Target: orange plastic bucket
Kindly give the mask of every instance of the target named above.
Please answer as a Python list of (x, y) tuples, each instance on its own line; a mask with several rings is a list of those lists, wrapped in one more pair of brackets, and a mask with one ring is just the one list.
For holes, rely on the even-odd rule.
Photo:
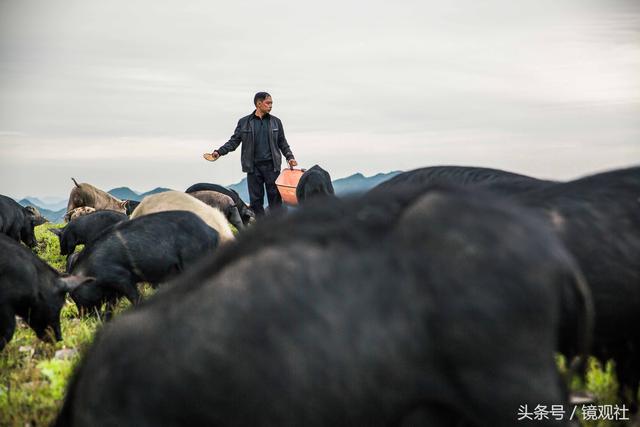
[(291, 205), (297, 205), (298, 203), (296, 195), (296, 187), (304, 171), (301, 169), (291, 169), (287, 168), (287, 169), (282, 170), (275, 183), (284, 203)]

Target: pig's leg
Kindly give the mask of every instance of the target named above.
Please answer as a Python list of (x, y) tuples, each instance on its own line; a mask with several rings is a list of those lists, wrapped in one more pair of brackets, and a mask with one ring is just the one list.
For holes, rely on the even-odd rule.
[(106, 281), (109, 285), (107, 287), (119, 297), (123, 296), (129, 300), (132, 305), (137, 305), (141, 297), (136, 285), (139, 278), (133, 274), (127, 271), (121, 271), (114, 270)]
[(105, 306), (104, 317), (105, 321), (109, 321), (113, 317), (113, 313), (115, 309), (117, 302), (117, 298), (113, 297), (114, 298), (109, 298), (106, 302)]
[(241, 230), (245, 228), (238, 210), (236, 206), (232, 206), (228, 212), (228, 216), (227, 218), (230, 223), (236, 227), (236, 229)]
[(12, 310), (8, 309), (0, 310), (0, 352), (4, 347), (11, 339), (15, 330), (16, 326), (15, 314)]
[(163, 282), (155, 283), (154, 289), (158, 287), (159, 285), (167, 282), (173, 278), (181, 274), (184, 270), (184, 269), (180, 260), (176, 263), (171, 265), (171, 266), (167, 271), (167, 273), (165, 277), (162, 281)]
[(141, 295), (139, 291), (135, 282), (123, 283), (119, 287), (119, 289), (130, 302), (134, 306), (138, 304), (141, 300)]

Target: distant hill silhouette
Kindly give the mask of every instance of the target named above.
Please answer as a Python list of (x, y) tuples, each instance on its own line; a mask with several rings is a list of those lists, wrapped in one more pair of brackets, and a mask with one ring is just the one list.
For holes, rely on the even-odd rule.
[(379, 173), (370, 177), (366, 177), (360, 173), (356, 173), (350, 176), (333, 181), (334, 189), (337, 195), (342, 196), (349, 194), (364, 192), (389, 179), (401, 173), (401, 171), (394, 171), (386, 173)]
[(29, 197), (24, 198), (17, 202), (23, 206), (31, 205), (34, 206), (41, 206), (46, 207), (46, 204), (41, 200), (36, 197), (29, 196)]
[(109, 190), (108, 193), (117, 198), (121, 200), (129, 199), (130, 200), (134, 200), (139, 201), (139, 194), (127, 187), (120, 187)]
[(108, 193), (121, 200), (125, 200), (126, 199), (131, 200), (140, 201), (146, 196), (171, 190), (167, 188), (158, 187), (154, 189), (144, 193), (140, 194), (134, 191), (127, 187), (119, 187), (108, 191)]
[(50, 222), (55, 224), (64, 222), (64, 216), (66, 213), (66, 207), (56, 211), (52, 211), (44, 208), (38, 208), (36, 205), (35, 207), (40, 211), (41, 215), (48, 219)]
[(158, 187), (154, 189), (144, 193), (140, 194), (140, 200), (145, 197), (149, 195), (155, 194), (168, 191), (172, 191), (172, 189), (166, 188)]
[(53, 202), (46, 202), (39, 198), (32, 196), (28, 196), (17, 202), (23, 206), (27, 206), (30, 205), (36, 207), (41, 207), (48, 210), (55, 211), (65, 208), (67, 205), (67, 200), (61, 200)]

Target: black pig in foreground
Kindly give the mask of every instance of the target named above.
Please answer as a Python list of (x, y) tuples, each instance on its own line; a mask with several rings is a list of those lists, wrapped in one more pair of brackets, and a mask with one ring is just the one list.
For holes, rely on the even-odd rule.
[(125, 297), (133, 304), (138, 304), (140, 296), (136, 283), (141, 282), (148, 282), (155, 287), (160, 283), (181, 272), (201, 258), (211, 253), (218, 246), (218, 233), (206, 224), (195, 214), (185, 211), (165, 211), (118, 223), (107, 230), (81, 252), (73, 263), (70, 280), (78, 285), (70, 295), (80, 310), (91, 313), (99, 309), (103, 303), (107, 303), (106, 317), (110, 318), (114, 305), (120, 297)]
[(381, 190), (387, 190), (404, 186), (420, 186), (427, 187), (433, 185), (451, 185), (488, 190), (495, 194), (509, 195), (523, 193), (535, 189), (549, 187), (557, 183), (555, 181), (543, 180), (524, 175), (497, 169), (479, 167), (457, 166), (432, 166), (413, 170), (401, 173), (388, 180), (381, 183), (370, 191), (375, 192)]
[(33, 211), (22, 206), (12, 199), (4, 195), (0, 195), (0, 232), (19, 242), (21, 241), (30, 247), (35, 247), (37, 243), (35, 238), (34, 229), (36, 223), (36, 219)]
[(106, 229), (120, 222), (129, 219), (126, 214), (114, 211), (104, 210), (94, 212), (88, 215), (82, 216), (71, 221), (68, 225), (63, 228), (53, 228), (49, 230), (58, 236), (60, 243), (60, 251), (61, 255), (69, 255), (73, 253), (77, 245), (90, 243), (94, 240)]
[[(183, 425), (288, 426), (316, 426), (461, 425), (514, 426), (519, 405), (567, 404), (554, 359), (564, 298), (585, 288), (575, 286), (579, 273), (567, 251), (547, 227), (521, 209), (489, 196), (437, 189), (415, 200), (416, 193), (397, 191), (383, 199), (328, 200), (288, 216), (266, 218), (207, 263), (177, 279), (175, 285), (161, 290), (136, 310), (124, 314), (100, 331), (70, 383), (56, 426), (179, 426)], [(535, 425), (568, 425), (544, 419)]]
[(15, 315), (20, 316), (34, 331), (41, 340), (53, 339), (62, 340), (59, 317), (60, 311), (65, 301), (65, 295), (71, 288), (61, 277), (59, 273), (21, 244), (0, 233), (0, 351), (11, 340), (16, 326)]
[(515, 200), (542, 213), (543, 217), (553, 226), (581, 267), (592, 294), (595, 308), (594, 355), (603, 360), (614, 358), (619, 381), (622, 385), (629, 388), (635, 397), (640, 381), (640, 166), (606, 172), (514, 196)]

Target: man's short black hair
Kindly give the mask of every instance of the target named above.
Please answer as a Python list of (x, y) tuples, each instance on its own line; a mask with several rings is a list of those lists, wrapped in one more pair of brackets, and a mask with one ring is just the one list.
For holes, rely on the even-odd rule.
[(255, 104), (256, 106), (258, 101), (262, 101), (268, 97), (272, 96), (269, 93), (265, 92), (259, 92), (255, 94), (254, 99), (254, 106)]

